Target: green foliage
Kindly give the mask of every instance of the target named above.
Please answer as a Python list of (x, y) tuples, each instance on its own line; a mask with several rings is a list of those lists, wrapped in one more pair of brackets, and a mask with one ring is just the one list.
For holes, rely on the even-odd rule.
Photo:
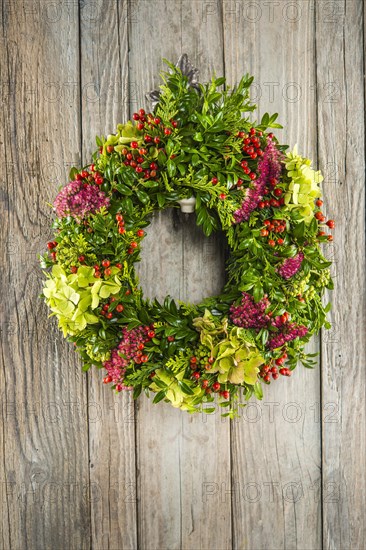
[[(249, 115), (255, 108), (248, 97), (253, 78), (246, 74), (234, 89), (227, 86), (224, 78), (216, 78), (194, 89), (179, 69), (167, 62), (170, 72), (163, 73), (160, 99), (153, 113), (135, 113), (134, 120), (118, 125), (116, 133), (96, 139), (98, 149), (93, 155), (93, 163), (82, 170), (71, 168), (70, 178), (98, 185), (109, 198), (110, 206), (90, 215), (80, 224), (72, 216), (54, 220), (55, 237), (48, 254), (41, 256), (42, 268), (53, 268), (46, 275), (43, 296), (65, 335), (77, 346), (86, 370), (91, 366), (107, 367), (124, 333), (142, 329), (149, 334), (124, 370), (119, 380), (111, 383), (117, 390), (121, 384), (133, 388), (135, 399), (143, 392), (154, 392), (154, 403), (164, 400), (188, 412), (214, 412), (213, 394), (218, 393), (218, 405), (230, 419), (238, 414), (240, 391), (246, 400), (253, 396), (262, 399), (263, 365), (271, 366), (286, 352), (286, 366), (293, 371), (299, 361), (307, 368), (314, 367), (314, 356), (305, 354), (304, 347), (314, 333), (330, 326), (326, 318), (330, 306), (322, 303), (323, 291), (334, 288), (329, 270), (330, 265), (319, 246), (328, 239), (320, 233), (320, 224), (314, 214), (319, 211), (314, 202), (320, 195), (321, 174), (312, 169), (310, 160), (298, 155), (296, 148), (282, 157), (282, 172), (274, 189), (268, 181), (263, 198), (246, 221), (235, 223), (234, 214), (251, 193), (261, 172), (260, 162), (271, 140), (283, 154), (286, 150), (267, 129), (281, 128), (276, 115), (265, 113), (258, 123), (250, 122)], [(206, 298), (199, 304), (177, 303), (169, 296), (162, 301), (144, 299), (134, 268), (140, 257), (144, 234), (155, 211), (178, 207), (178, 200), (195, 196), (196, 223), (207, 237), (217, 230), (223, 232), (228, 244), (227, 280), (221, 295)], [(287, 314), (291, 323), (307, 327), (309, 333), (273, 350), (269, 348), (269, 341), (279, 330), (270, 320), (266, 325), (243, 328), (234, 325), (231, 308), (241, 303), (242, 293), (248, 293), (256, 304), (268, 299), (268, 320)], [(279, 268), (288, 259), (297, 257), (300, 252), (304, 257), (299, 271), (287, 280), (280, 276)], [(245, 151), (248, 144), (253, 144), (253, 152)]]

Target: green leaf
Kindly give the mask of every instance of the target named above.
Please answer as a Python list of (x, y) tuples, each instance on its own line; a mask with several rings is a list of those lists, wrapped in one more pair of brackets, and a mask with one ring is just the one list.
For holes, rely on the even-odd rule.
[(165, 204), (166, 203), (166, 199), (164, 195), (159, 193), (157, 195), (158, 204), (161, 209)]
[(167, 162), (167, 167), (168, 175), (173, 178), (176, 173), (176, 164), (172, 161), (174, 160), (169, 159)]
[(132, 195), (132, 190), (125, 185), (121, 184), (117, 184), (116, 187), (117, 190), (123, 195), (129, 196)]
[(79, 172), (79, 170), (75, 167), (73, 167), (70, 169), (69, 176), (70, 181), (74, 181), (76, 177), (76, 176)]
[(181, 381), (178, 380), (178, 384), (181, 389), (185, 394), (190, 395), (194, 395), (194, 393), (192, 390), (185, 382)]
[(166, 390), (160, 390), (155, 396), (153, 400), (154, 405), (155, 404), (158, 403), (165, 398), (166, 394)]
[(301, 222), (295, 225), (293, 232), (295, 238), (299, 238), (304, 236), (305, 228), (305, 223), (306, 222), (302, 221)]
[(145, 205), (150, 201), (149, 195), (144, 191), (140, 190), (136, 190), (136, 194), (141, 203)]

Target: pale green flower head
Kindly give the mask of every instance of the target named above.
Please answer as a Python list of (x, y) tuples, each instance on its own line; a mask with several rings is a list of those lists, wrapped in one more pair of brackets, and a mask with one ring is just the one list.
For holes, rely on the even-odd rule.
[(112, 295), (119, 293), (121, 284), (117, 276), (118, 268), (112, 268), (113, 279), (106, 281), (94, 277), (94, 269), (91, 267), (83, 266), (78, 269), (77, 273), (68, 275), (65, 272), (59, 265), (55, 265), (52, 269), (51, 274), (47, 274), (47, 278), (43, 291), (46, 301), (52, 312), (51, 316), (55, 315), (59, 321), (59, 326), (63, 331), (64, 336), (76, 334), (84, 329), (89, 324), (93, 324), (98, 323), (99, 319), (93, 312), (98, 306), (101, 299), (109, 298)]
[(314, 215), (314, 201), (321, 196), (321, 191), (318, 185), (323, 181), (323, 177), (320, 171), (314, 171), (311, 167), (311, 160), (298, 155), (296, 144), (293, 151), (286, 154), (287, 161), (285, 163), (288, 175), (291, 180), (288, 190), (284, 195), (285, 204), (288, 209), (297, 209), (300, 215), (300, 220), (304, 220), (306, 224), (310, 223)]
[(249, 333), (243, 328), (235, 327), (230, 332), (229, 336), (225, 339), (218, 343), (213, 352), (215, 360), (212, 367), (208, 372), (219, 372), (218, 379), (220, 383), (230, 382), (234, 384), (240, 384), (245, 383), (253, 386), (257, 381), (259, 369), (258, 367), (265, 362)]
[[(169, 401), (173, 407), (182, 409), (192, 413), (197, 411), (197, 405), (201, 402), (205, 392), (201, 387), (195, 384), (190, 380), (184, 379), (184, 371), (174, 374), (169, 372), (165, 369), (158, 369), (155, 371), (154, 382), (149, 386), (155, 393), (161, 390), (161, 384), (165, 385), (165, 399)], [(186, 394), (189, 389), (190, 394)]]

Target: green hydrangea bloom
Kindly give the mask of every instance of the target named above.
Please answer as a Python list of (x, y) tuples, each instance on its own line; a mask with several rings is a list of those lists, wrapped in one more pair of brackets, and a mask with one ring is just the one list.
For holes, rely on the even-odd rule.
[(284, 196), (285, 204), (290, 210), (297, 209), (300, 215), (300, 220), (304, 220), (306, 224), (310, 223), (314, 215), (314, 200), (322, 195), (319, 186), (323, 179), (320, 171), (314, 171), (311, 167), (311, 160), (298, 155), (297, 150), (297, 146), (295, 146), (292, 152), (288, 152), (286, 156), (287, 160), (285, 164), (289, 178), (291, 179), (288, 189)]
[(227, 338), (223, 340), (214, 348), (213, 353), (215, 360), (212, 367), (208, 372), (219, 372), (218, 379), (220, 383), (230, 382), (234, 384), (240, 384), (245, 383), (253, 386), (257, 381), (259, 368), (265, 361), (247, 331), (243, 328), (235, 327), (230, 332)]
[(94, 268), (83, 266), (78, 269), (77, 273), (73, 274), (67, 275), (61, 266), (55, 264), (50, 274), (46, 273), (47, 278), (43, 291), (46, 303), (52, 311), (51, 316), (55, 315), (58, 319), (60, 329), (62, 329), (64, 336), (76, 334), (85, 329), (88, 324), (93, 324), (98, 323), (99, 319), (92, 311), (98, 307), (100, 300), (108, 298), (112, 295), (120, 293), (121, 284), (117, 276), (118, 268), (112, 268), (112, 272), (111, 279), (107, 281), (94, 277)]
[[(174, 374), (164, 368), (155, 370), (154, 382), (149, 386), (154, 392), (158, 392), (162, 390), (162, 385), (165, 386), (165, 398), (170, 402), (173, 407), (182, 409), (192, 413), (197, 411), (197, 405), (202, 402), (202, 398), (205, 394), (205, 390), (198, 386), (190, 380), (184, 379), (184, 370)], [(190, 393), (187, 393), (188, 389)]]

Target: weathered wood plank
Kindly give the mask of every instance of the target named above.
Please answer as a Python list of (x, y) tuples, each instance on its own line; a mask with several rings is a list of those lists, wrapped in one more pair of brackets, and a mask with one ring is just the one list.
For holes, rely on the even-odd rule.
[[(230, 487), (229, 422), (224, 423), (217, 417), (190, 416), (161, 403), (156, 407), (146, 399), (141, 399), (138, 406), (137, 434), (139, 480), (138, 516), (139, 520), (139, 548), (148, 550), (159, 549), (200, 548), (225, 549), (231, 547), (231, 518), (230, 501), (224, 505), (211, 495), (221, 484)], [(201, 71), (202, 79), (206, 79), (214, 66), (222, 74), (222, 40), (220, 11), (204, 23), (201, 16), (206, 2), (134, 2), (136, 21), (130, 23), (130, 78), (136, 85), (139, 101), (144, 104), (144, 92), (153, 88), (158, 82), (157, 74), (162, 67), (161, 56), (174, 61), (185, 51)], [(223, 253), (221, 240), (217, 238), (206, 239), (196, 227), (193, 219), (179, 213), (165, 212), (156, 217), (144, 242), (144, 253), (139, 272), (144, 291), (149, 295), (161, 297), (170, 292), (175, 298), (195, 301), (220, 290), (223, 279)], [(140, 32), (144, 21), (149, 21), (149, 27), (145, 33)], [(156, 40), (156, 36), (164, 36), (164, 40)]]
[[(98, 497), (91, 500), (92, 548), (112, 549), (137, 549), (136, 530), (136, 483), (134, 405), (131, 395), (127, 393), (117, 396), (108, 388), (102, 385), (103, 372), (94, 370), (88, 374), (89, 384), (89, 419), (90, 479), (91, 487), (96, 489)], [(112, 2), (108, 0), (88, 1), (84, 2), (81, 12), (81, 64), (83, 163), (87, 162), (95, 148), (95, 135), (105, 135), (113, 132), (118, 123), (128, 118), (128, 41), (127, 32), (128, 10), (127, 2)]]
[[(234, 549), (252, 548), (321, 548), (320, 461), (320, 425), (316, 420), (313, 409), (319, 401), (319, 371), (309, 371), (299, 366), (291, 379), (279, 379), (266, 388), (263, 402), (253, 404), (243, 411), (243, 418), (232, 424), (232, 484)], [(284, 130), (276, 132), (282, 142), (294, 144), (298, 142), (300, 150), (312, 158), (316, 157), (316, 127), (314, 51), (314, 4), (310, 2), (292, 3), (292, 10), (284, 3), (262, 4), (224, 3), (225, 66), (229, 83), (234, 84), (246, 71), (255, 76), (252, 98), (259, 106), (260, 115), (267, 111), (280, 113), (280, 121), (284, 126)]]
[(66, 180), (69, 165), (79, 162), (80, 148), (78, 45), (78, 12), (73, 5), (2, 1), (1, 73), (2, 96), (1, 113), (1, 153), (6, 174), (1, 184), (2, 207), (1, 240), (6, 246), (1, 261), (2, 286), (1, 348), (2, 366), (1, 384), (2, 422), (1, 503), (4, 511), (1, 515), (0, 546), (7, 549), (89, 548), (90, 539), (86, 380), (76, 365), (75, 355), (70, 345), (63, 341), (54, 323), (48, 321), (46, 307), (38, 298), (41, 288), (41, 275), (36, 254), (45, 248), (45, 241), (50, 232), (52, 213), (46, 203), (52, 201), (60, 184)]
[(334, 254), (335, 261), (334, 272), (335, 291), (329, 296), (333, 303), (331, 318), (333, 325), (331, 332), (322, 336), (323, 450), (323, 544), (325, 549), (366, 548), (366, 525), (365, 518), (366, 496), (365, 473), (366, 468), (365, 347), (365, 269), (364, 246), (365, 224), (364, 219), (365, 197), (364, 100), (363, 3), (357, 0), (346, 2), (334, 2), (328, 9), (320, 3), (316, 7), (316, 24), (319, 136), (319, 160), (326, 174), (325, 185), (327, 216), (336, 219)]

